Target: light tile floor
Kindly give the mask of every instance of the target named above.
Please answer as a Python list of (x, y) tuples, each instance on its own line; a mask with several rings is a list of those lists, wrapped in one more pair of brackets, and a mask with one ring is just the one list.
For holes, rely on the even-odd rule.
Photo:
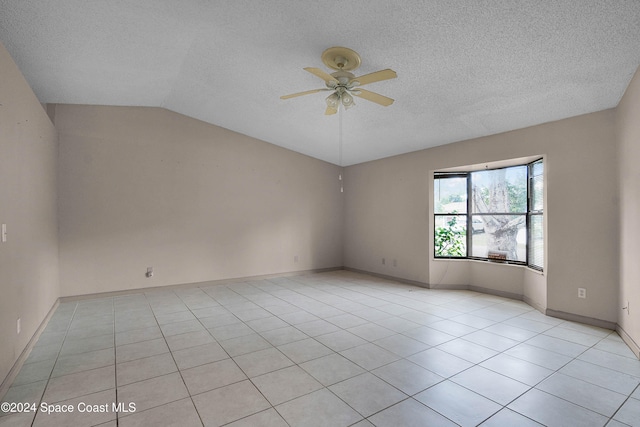
[[(640, 425), (640, 362), (613, 331), (546, 317), (524, 303), (469, 291), (429, 290), (349, 272), (338, 272), (153, 291), (60, 304), (3, 401), (48, 405), (71, 405), (74, 413), (46, 412), (11, 414), (0, 417), (0, 426), (164, 426), (369, 426), (613, 426)], [(114, 411), (112, 404), (121, 404), (121, 411)], [(124, 411), (135, 404), (135, 411)]]

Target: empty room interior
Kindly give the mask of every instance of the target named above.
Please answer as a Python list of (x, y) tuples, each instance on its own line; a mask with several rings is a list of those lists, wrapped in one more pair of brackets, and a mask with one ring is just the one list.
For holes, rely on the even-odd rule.
[(114, 2), (5, 0), (0, 5), (0, 426), (534, 426), (640, 426), (640, 146), (640, 3), (636, 1), (368, 1), (228, 2), (129, 0)]

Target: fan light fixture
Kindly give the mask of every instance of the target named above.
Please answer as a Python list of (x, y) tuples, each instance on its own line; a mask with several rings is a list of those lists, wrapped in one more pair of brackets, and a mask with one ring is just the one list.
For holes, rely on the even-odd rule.
[(361, 58), (355, 51), (342, 47), (333, 47), (324, 51), (321, 58), (326, 66), (336, 71), (330, 74), (320, 69), (311, 67), (303, 68), (307, 71), (324, 80), (326, 88), (310, 90), (280, 97), (282, 100), (323, 91), (333, 91), (326, 99), (327, 106), (325, 115), (337, 114), (340, 104), (346, 110), (355, 105), (354, 96), (368, 100), (383, 106), (390, 106), (395, 100), (382, 95), (362, 89), (360, 86), (375, 82), (396, 78), (397, 74), (391, 69), (382, 70), (358, 77), (349, 72), (358, 68), (361, 63)]
[(327, 107), (331, 109), (339, 109), (340, 104), (346, 109), (348, 109), (355, 105), (353, 97), (349, 92), (349, 91), (343, 88), (338, 88), (337, 90), (326, 98)]

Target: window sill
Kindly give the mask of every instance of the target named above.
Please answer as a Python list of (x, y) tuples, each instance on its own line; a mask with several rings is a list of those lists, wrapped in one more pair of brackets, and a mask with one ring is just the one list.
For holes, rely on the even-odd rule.
[(523, 268), (529, 271), (540, 275), (545, 277), (545, 271), (536, 269), (524, 264), (511, 263), (507, 262), (496, 261), (488, 259), (466, 258), (438, 258), (432, 257), (431, 260), (433, 262), (440, 262), (444, 261), (446, 262), (453, 261), (460, 262), (465, 261), (484, 264), (499, 265), (499, 266), (510, 267)]

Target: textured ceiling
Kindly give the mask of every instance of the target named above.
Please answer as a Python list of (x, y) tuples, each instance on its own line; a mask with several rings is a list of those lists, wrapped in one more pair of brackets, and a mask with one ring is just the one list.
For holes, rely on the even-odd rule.
[(43, 103), (159, 106), (336, 164), (339, 160), (339, 115), (324, 116), (326, 92), (283, 101), (278, 96), (324, 86), (320, 79), (302, 70), (304, 66), (324, 68), (319, 55), (330, 46), (346, 46), (360, 53), (363, 65), (354, 74), (359, 75), (391, 67), (399, 78), (371, 84), (366, 88), (397, 100), (388, 108), (357, 98), (355, 107), (343, 113), (343, 166), (489, 134), (493, 134), (616, 106), (640, 62), (640, 0), (467, 0), (397, 0), (286, 0), (0, 0), (0, 38)]

